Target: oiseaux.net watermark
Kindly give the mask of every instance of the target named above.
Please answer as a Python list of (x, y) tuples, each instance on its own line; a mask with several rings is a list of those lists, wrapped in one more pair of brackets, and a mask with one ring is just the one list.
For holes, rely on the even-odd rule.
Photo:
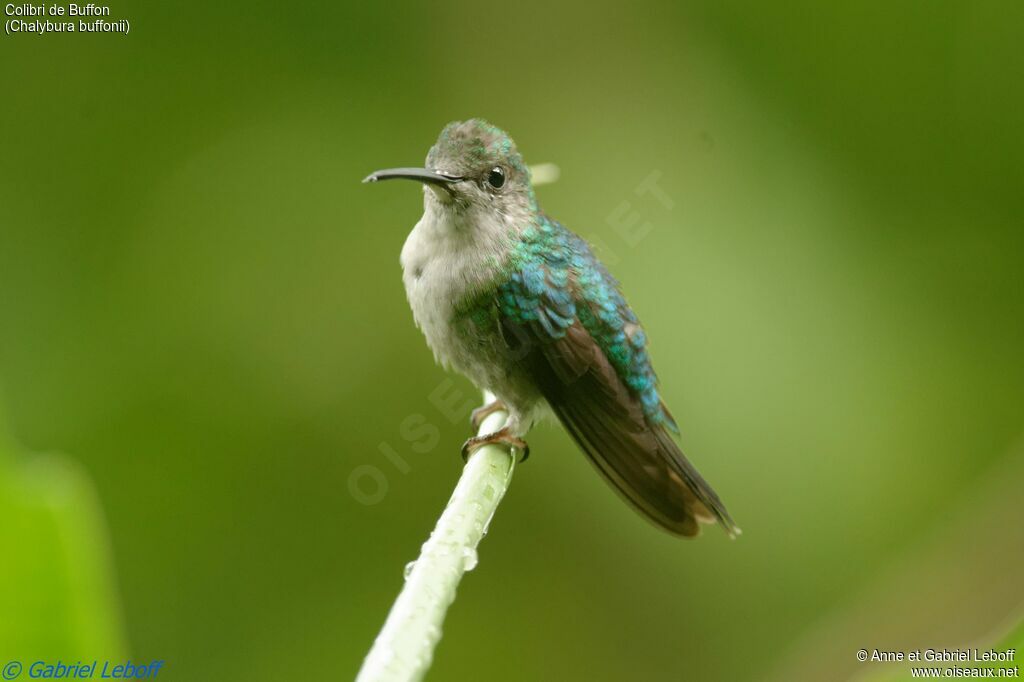
[(910, 674), (913, 679), (936, 679), (963, 678), (986, 679), (1020, 679), (1020, 669), (1016, 662), (1017, 652), (1015, 648), (999, 649), (995, 648), (985, 649), (933, 649), (892, 650), (873, 648), (875, 649), (861, 649), (856, 652), (856, 659), (862, 663), (894, 664), (911, 663)]

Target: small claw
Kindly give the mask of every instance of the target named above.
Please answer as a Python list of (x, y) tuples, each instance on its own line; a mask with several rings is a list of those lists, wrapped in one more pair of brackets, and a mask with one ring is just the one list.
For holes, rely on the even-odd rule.
[(495, 400), (488, 404), (477, 408), (472, 411), (470, 418), (472, 428), (474, 433), (480, 430), (483, 421), (492, 414), (497, 411), (509, 411), (504, 402), (500, 400)]
[(506, 427), (491, 434), (469, 438), (464, 444), (461, 451), (464, 462), (467, 461), (470, 455), (483, 446), (493, 444), (499, 444), (508, 446), (521, 451), (520, 463), (526, 461), (529, 455), (529, 446), (523, 439), (513, 436)]

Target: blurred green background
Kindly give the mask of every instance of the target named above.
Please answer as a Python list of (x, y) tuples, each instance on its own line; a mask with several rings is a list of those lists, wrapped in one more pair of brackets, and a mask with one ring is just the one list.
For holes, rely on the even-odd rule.
[[(458, 475), (466, 422), (449, 420), (429, 399), (444, 377), (412, 322), (400, 280), (398, 253), (422, 206), (416, 187), (358, 183), (374, 168), (419, 164), (445, 122), (480, 115), (509, 130), (529, 163), (557, 162), (562, 180), (538, 190), (545, 210), (596, 243), (646, 326), (667, 402), (683, 426), (683, 444), (745, 531), (735, 543), (713, 528), (693, 543), (660, 534), (616, 498), (558, 427), (542, 425), (446, 622), (431, 679), (554, 680), (667, 680), (844, 679), (875, 670), (853, 658), (860, 647), (947, 646), (999, 639), (1024, 604), (1024, 446), (1024, 125), (1024, 5), (1013, 2), (722, 3), (115, 3), (110, 11), (131, 21), (131, 35), (0, 35), (0, 387), (9, 437), (1, 440), (0, 658), (95, 657), (106, 651), (169, 661), (164, 676), (182, 680), (352, 678)], [(439, 439), (426, 453), (405, 438), (410, 416), (437, 427)], [(625, 211), (651, 226), (632, 246), (613, 225)], [(634, 190), (654, 171), (673, 208)], [(445, 393), (476, 399), (472, 386), (458, 377)], [(354, 480), (377, 499), (362, 504), (350, 490)]]

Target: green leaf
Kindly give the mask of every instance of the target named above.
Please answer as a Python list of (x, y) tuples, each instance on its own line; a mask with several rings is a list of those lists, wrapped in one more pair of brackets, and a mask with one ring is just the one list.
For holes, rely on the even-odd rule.
[(115, 588), (107, 534), (97, 496), (88, 476), (75, 461), (60, 455), (17, 455), (0, 422), (0, 594), (0, 659), (27, 661), (43, 659), (69, 661), (122, 656), (126, 650)]

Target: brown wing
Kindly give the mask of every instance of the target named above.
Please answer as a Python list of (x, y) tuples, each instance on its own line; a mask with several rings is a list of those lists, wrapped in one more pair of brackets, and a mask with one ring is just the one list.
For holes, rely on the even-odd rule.
[[(651, 424), (645, 416), (639, 398), (624, 383), (591, 335), (577, 318), (573, 318), (560, 337), (552, 337), (549, 324), (521, 324), (505, 319), (501, 320), (506, 340), (518, 352), (522, 362), (560, 421), (601, 473), (628, 501), (653, 522), (673, 534), (690, 537), (699, 534), (699, 523), (720, 522), (731, 536), (739, 533), (718, 496), (685, 457), (663, 426)], [(539, 313), (543, 322), (545, 312), (542, 303)]]

